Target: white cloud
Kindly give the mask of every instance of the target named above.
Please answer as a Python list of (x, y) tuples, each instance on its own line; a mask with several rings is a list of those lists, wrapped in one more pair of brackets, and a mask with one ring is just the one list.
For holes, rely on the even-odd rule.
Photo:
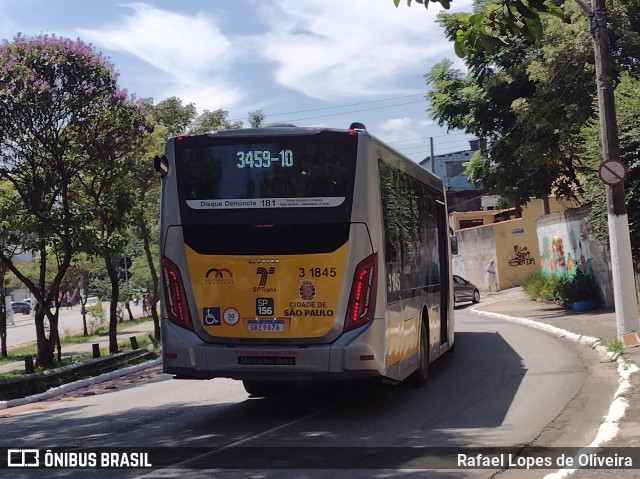
[(222, 105), (227, 108), (237, 103), (242, 96), (241, 89), (225, 80), (223, 76), (228, 70), (234, 59), (234, 53), (231, 42), (223, 35), (213, 19), (202, 15), (190, 15), (160, 10), (146, 3), (132, 3), (124, 6), (132, 10), (131, 14), (125, 17), (122, 23), (108, 26), (102, 29), (78, 29), (78, 33), (85, 39), (103, 48), (115, 51), (125, 52), (149, 64), (164, 73), (164, 81), (167, 85), (168, 96), (177, 95), (186, 103), (193, 102), (201, 109), (215, 109)]
[(412, 122), (412, 119), (407, 117), (400, 118), (390, 119), (384, 122), (382, 126), (382, 130), (391, 131), (404, 130), (411, 126)]
[[(127, 3), (118, 21), (98, 28), (76, 29), (79, 36), (103, 49), (130, 55), (155, 68), (159, 75), (145, 79), (164, 98), (175, 95), (185, 102), (194, 102), (199, 110), (221, 108), (238, 111), (244, 104), (267, 103), (274, 98), (269, 85), (272, 78), (280, 86), (312, 98), (330, 101), (398, 94), (413, 93), (432, 63), (452, 54), (452, 45), (446, 41), (443, 31), (434, 21), (440, 5), (432, 3), (427, 11), (420, 5), (394, 7), (392, 0), (264, 0), (251, 2), (245, 12), (250, 12), (251, 18), (237, 19), (237, 10), (221, 12), (210, 6), (195, 14), (163, 10), (148, 3)], [(470, 0), (461, 0), (456, 8), (470, 7)]]
[(409, 117), (404, 117), (400, 118), (392, 118), (385, 121), (381, 124), (379, 134), (380, 139), (390, 144), (394, 147), (402, 151), (406, 154), (410, 154), (413, 149), (421, 144), (420, 133), (419, 129), (413, 128), (414, 120)]
[[(396, 93), (402, 90), (397, 81), (407, 74), (422, 75), (428, 68), (430, 62), (452, 54), (452, 45), (446, 41), (442, 29), (433, 22), (438, 9), (434, 3), (428, 11), (417, 4), (410, 8), (403, 4), (395, 9), (391, 0), (322, 0), (282, 0), (267, 4), (262, 10), (269, 32), (262, 37), (265, 58), (275, 63), (274, 74), (277, 82), (311, 97), (325, 99), (339, 99), (357, 96), (369, 96)], [(468, 6), (470, 2), (462, 1), (460, 6)]]

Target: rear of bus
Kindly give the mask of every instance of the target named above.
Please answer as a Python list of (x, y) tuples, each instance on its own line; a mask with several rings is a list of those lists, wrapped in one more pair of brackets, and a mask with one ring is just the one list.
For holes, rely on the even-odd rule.
[[(203, 378), (226, 377), (245, 380), (245, 386), (282, 381), (384, 376), (384, 312), (374, 322), (379, 275), (378, 247), (371, 242), (368, 221), (380, 228), (380, 211), (376, 170), (362, 163), (356, 176), (359, 136), (368, 134), (354, 130), (335, 130), (288, 127), (275, 127), (226, 131), (169, 139), (162, 162), (161, 255), (164, 371), (180, 378)], [(374, 188), (366, 187), (371, 178), (376, 180)]]

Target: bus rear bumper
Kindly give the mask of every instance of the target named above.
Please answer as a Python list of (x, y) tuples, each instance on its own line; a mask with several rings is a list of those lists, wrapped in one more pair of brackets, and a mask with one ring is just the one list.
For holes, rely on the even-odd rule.
[(377, 357), (373, 349), (363, 338), (366, 328), (344, 334), (331, 344), (313, 344), (302, 346), (259, 344), (227, 344), (205, 343), (196, 334), (164, 321), (163, 328), (171, 328), (170, 334), (163, 334), (163, 372), (185, 379), (209, 379), (221, 377), (243, 380), (247, 379), (260, 380), (332, 380), (383, 377), (385, 373), (384, 366), (384, 357)]

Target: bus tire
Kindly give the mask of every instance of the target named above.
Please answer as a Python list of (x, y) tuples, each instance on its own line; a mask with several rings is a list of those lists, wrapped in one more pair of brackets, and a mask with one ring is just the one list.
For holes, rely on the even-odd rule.
[(271, 381), (249, 380), (243, 380), (243, 386), (248, 394), (253, 397), (265, 397), (280, 396), (293, 393), (296, 387), (296, 382), (292, 381)]
[(427, 328), (425, 322), (421, 321), (420, 343), (418, 357), (418, 368), (407, 378), (409, 385), (418, 388), (422, 387), (427, 383), (429, 368), (428, 345), (428, 339)]

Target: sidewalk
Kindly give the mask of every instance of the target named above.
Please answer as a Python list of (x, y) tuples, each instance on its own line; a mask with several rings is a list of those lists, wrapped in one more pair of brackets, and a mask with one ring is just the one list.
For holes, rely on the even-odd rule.
[[(597, 310), (577, 313), (573, 311), (567, 311), (557, 305), (532, 301), (519, 287), (495, 293), (484, 293), (480, 303), (469, 309), (473, 314), (523, 322), (535, 327), (582, 342), (587, 338), (601, 339), (607, 341), (617, 337), (617, 328), (615, 311), (607, 310)], [(640, 365), (640, 346), (625, 348), (621, 358), (617, 359), (620, 387), (614, 398), (608, 415), (604, 422), (618, 428), (617, 434), (610, 440), (602, 444), (608, 447), (640, 447), (640, 373), (628, 374)], [(571, 478), (603, 478), (614, 471), (577, 470)], [(615, 470), (616, 478), (637, 478), (637, 470)], [(626, 405), (623, 417), (618, 418), (615, 413), (620, 411)]]
[[(84, 343), (73, 344), (62, 347), (62, 356), (75, 356), (88, 353), (91, 354), (93, 350), (93, 344), (99, 344), (100, 349), (109, 348), (109, 339), (108, 335), (98, 337), (94, 338)], [(118, 343), (125, 341), (128, 342), (132, 336), (145, 336), (153, 333), (154, 328), (152, 319), (145, 322), (122, 329), (118, 330), (117, 335)], [(16, 370), (24, 371), (24, 361), (17, 361), (0, 365), (0, 373), (3, 373)]]

